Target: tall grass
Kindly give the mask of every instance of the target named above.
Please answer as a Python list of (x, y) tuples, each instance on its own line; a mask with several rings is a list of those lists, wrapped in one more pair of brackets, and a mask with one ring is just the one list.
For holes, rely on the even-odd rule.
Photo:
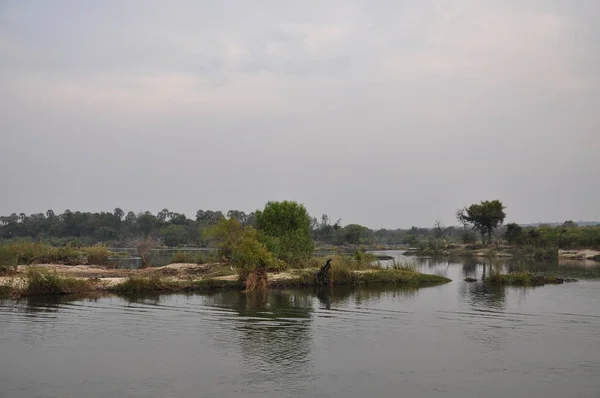
[(87, 263), (95, 265), (105, 265), (109, 264), (109, 258), (111, 254), (106, 245), (97, 245), (89, 247), (85, 247), (80, 250), (87, 254)]
[(18, 294), (22, 296), (60, 295), (86, 292), (93, 289), (93, 283), (88, 280), (79, 279), (68, 277), (62, 277), (53, 272), (33, 268), (26, 271), (26, 282), (24, 287), (18, 289)]

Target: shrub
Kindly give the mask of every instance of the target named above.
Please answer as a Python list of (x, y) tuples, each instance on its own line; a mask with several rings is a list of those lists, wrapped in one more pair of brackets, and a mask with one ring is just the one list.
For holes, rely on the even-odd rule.
[(238, 270), (240, 278), (243, 282), (253, 270), (257, 268), (277, 272), (287, 268), (286, 264), (282, 261), (277, 259), (258, 238), (258, 232), (253, 228), (249, 226), (243, 228), (236, 219), (227, 220), (223, 218), (211, 231), (210, 236), (217, 240), (220, 255), (229, 257)]
[(241, 235), (233, 247), (231, 252), (233, 264), (239, 269), (240, 280), (245, 280), (250, 273), (255, 269), (263, 269), (269, 271), (280, 271), (286, 268), (286, 264), (275, 258), (272, 253), (268, 250), (264, 244), (258, 241), (257, 236), (257, 231), (251, 227), (246, 227)]

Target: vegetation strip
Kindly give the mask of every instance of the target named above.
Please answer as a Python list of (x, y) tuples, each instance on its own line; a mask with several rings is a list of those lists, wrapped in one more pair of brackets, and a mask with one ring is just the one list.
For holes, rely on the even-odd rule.
[[(22, 277), (16, 277), (6, 284), (0, 286), (0, 298), (27, 296), (62, 295), (101, 291), (124, 293), (165, 292), (191, 291), (196, 292), (204, 292), (219, 289), (244, 289), (247, 285), (238, 279), (209, 278), (197, 279), (174, 279), (156, 272), (147, 276), (131, 276), (116, 285), (109, 285), (99, 278), (78, 278), (60, 275), (56, 272), (31, 267)], [(422, 274), (415, 271), (387, 269), (363, 271), (357, 271), (336, 269), (330, 285), (353, 285), (384, 284), (403, 285), (415, 287), (433, 286), (450, 282), (450, 279), (436, 275)], [(267, 285), (272, 288), (279, 288), (317, 285), (316, 277), (318, 269), (296, 271), (278, 278), (278, 274), (273, 274)]]
[(573, 282), (577, 280), (566, 278), (562, 278), (551, 275), (546, 275), (523, 272), (514, 272), (516, 273), (504, 274), (495, 274), (487, 278), (485, 282), (490, 284), (501, 285), (526, 286), (542, 286), (548, 284), (561, 284), (565, 282)]

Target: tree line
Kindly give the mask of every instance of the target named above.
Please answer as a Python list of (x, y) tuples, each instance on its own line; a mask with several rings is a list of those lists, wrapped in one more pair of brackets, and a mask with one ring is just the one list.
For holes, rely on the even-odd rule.
[[(172, 247), (181, 246), (196, 246), (205, 247), (213, 245), (209, 231), (222, 220), (235, 220), (243, 227), (249, 226), (256, 227), (258, 212), (198, 210), (192, 219), (183, 214), (164, 209), (155, 214), (148, 211), (136, 213), (130, 211), (126, 213), (119, 207), (110, 212), (84, 212), (67, 210), (57, 215), (53, 210), (28, 215), (24, 213), (0, 217), (0, 241), (27, 239), (50, 243), (56, 246), (63, 246), (74, 240), (87, 245), (102, 243), (112, 246), (127, 246), (133, 239), (150, 236), (158, 239), (161, 245)], [(503, 225), (505, 217), (504, 206), (498, 199), (468, 206), (457, 211), (457, 219), (461, 225), (446, 227), (438, 221), (431, 228), (413, 227), (406, 229), (381, 229), (375, 230), (359, 224), (343, 225), (340, 219), (334, 222), (324, 213), (320, 218), (308, 216), (308, 228), (311, 238), (318, 245), (331, 245), (335, 246), (358, 245), (384, 246), (405, 245), (413, 246), (426, 245), (437, 247), (453, 244), (473, 244), (480, 240), (484, 245), (502, 240), (510, 244), (544, 246), (552, 243), (561, 247), (599, 247), (600, 227), (578, 227), (574, 222), (567, 222), (561, 226), (554, 227), (542, 225), (537, 227), (522, 227), (514, 223)]]

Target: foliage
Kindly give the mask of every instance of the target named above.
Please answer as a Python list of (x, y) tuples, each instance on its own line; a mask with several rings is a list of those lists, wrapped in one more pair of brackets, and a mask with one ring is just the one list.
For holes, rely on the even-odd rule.
[[(148, 237), (161, 235), (167, 245), (173, 246), (185, 244), (193, 245), (197, 243), (199, 232), (217, 223), (219, 219), (223, 217), (223, 213), (209, 210), (199, 210), (196, 215), (196, 219), (188, 219), (185, 214), (172, 212), (167, 209), (163, 209), (155, 215), (147, 211), (136, 214), (130, 211), (126, 215), (122, 209), (117, 208), (112, 212), (103, 212), (93, 213), (67, 210), (60, 215), (49, 209), (46, 213), (12, 215), (0, 217), (0, 240), (7, 240), (28, 238), (58, 246), (64, 246), (70, 241), (74, 241), (72, 247), (77, 248), (76, 244), (83, 245), (89, 245), (102, 242), (114, 246), (122, 246), (136, 236)], [(251, 225), (254, 221), (254, 213), (247, 214), (238, 210), (229, 210), (227, 214), (237, 219), (244, 225)]]
[(284, 201), (282, 202), (268, 202), (263, 211), (256, 211), (256, 227), (263, 235), (263, 241), (271, 252), (278, 258), (292, 265), (298, 265), (308, 258), (312, 256), (314, 249), (314, 243), (311, 236), (311, 219), (303, 205), (290, 201)]
[(172, 224), (160, 230), (160, 237), (164, 245), (171, 247), (182, 245), (186, 244), (189, 240), (188, 231), (185, 226), (181, 225)]
[(522, 227), (515, 223), (509, 223), (506, 227), (505, 235), (504, 236), (509, 244), (522, 244), (524, 239), (523, 231)]
[(245, 280), (255, 269), (262, 269), (270, 271), (279, 271), (286, 268), (285, 263), (275, 258), (263, 243), (259, 241), (258, 233), (254, 228), (249, 226), (243, 227), (235, 218), (227, 219), (222, 218), (211, 231), (210, 236), (215, 239), (220, 255), (229, 258), (238, 270), (239, 274), (241, 280)]
[(515, 245), (527, 247), (544, 248), (576, 249), (591, 248), (600, 248), (600, 226), (587, 226), (579, 227), (568, 222), (560, 226), (544, 226), (524, 228), (516, 224), (508, 224), (506, 231), (504, 236), (508, 243)]
[(457, 211), (457, 219), (465, 225), (471, 225), (473, 229), (480, 232), (482, 239), (482, 243), (486, 244), (485, 236), (488, 235), (488, 241), (491, 242), (492, 237), (492, 233), (499, 225), (503, 223), (505, 216), (503, 204), (498, 200), (491, 201), (483, 201), (479, 204), (473, 204), (467, 208), (461, 209)]
[(218, 250), (219, 256), (227, 258), (232, 258), (234, 248), (242, 234), (244, 229), (241, 223), (233, 218), (229, 219), (221, 218), (214, 227), (207, 230), (206, 237), (215, 243)]

